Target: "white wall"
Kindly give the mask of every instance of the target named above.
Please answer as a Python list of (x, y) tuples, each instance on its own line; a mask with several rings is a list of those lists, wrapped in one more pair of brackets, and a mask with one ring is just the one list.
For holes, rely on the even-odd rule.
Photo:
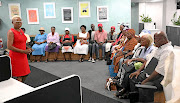
[[(165, 1), (166, 11), (166, 25), (172, 25), (173, 23), (171, 22), (171, 18), (172, 19), (174, 14), (176, 11), (176, 0), (167, 0)], [(179, 10), (178, 9), (178, 11), (179, 11)]]
[[(151, 2), (153, 3), (149, 2), (147, 3), (139, 3), (139, 15), (145, 14), (147, 16), (151, 17), (153, 22), (156, 22), (156, 28), (162, 30), (163, 28), (162, 24), (163, 18), (163, 2)], [(141, 23), (141, 20), (140, 21)]]
[(134, 3), (134, 5), (131, 5), (131, 28), (133, 28), (136, 32), (136, 34), (139, 34), (139, 3)]

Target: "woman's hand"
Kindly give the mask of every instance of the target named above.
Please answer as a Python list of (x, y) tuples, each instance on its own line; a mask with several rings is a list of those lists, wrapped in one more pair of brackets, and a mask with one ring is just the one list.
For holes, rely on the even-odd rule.
[(138, 71), (135, 72), (130, 74), (129, 78), (131, 79), (135, 76), (136, 79), (139, 75), (141, 73)]
[(40, 45), (42, 43), (40, 42), (36, 42), (36, 44)]
[(130, 59), (126, 61), (126, 64), (129, 65), (132, 61), (132, 59)]
[(24, 52), (22, 53), (28, 54), (32, 52), (32, 50), (31, 49), (27, 49), (22, 51)]

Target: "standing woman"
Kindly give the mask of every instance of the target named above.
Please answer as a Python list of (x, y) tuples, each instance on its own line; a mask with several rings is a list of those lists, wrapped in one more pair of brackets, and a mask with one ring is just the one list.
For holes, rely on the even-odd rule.
[(80, 56), (79, 62), (83, 62), (83, 56), (88, 54), (88, 44), (89, 34), (90, 33), (86, 32), (86, 27), (87, 26), (83, 25), (80, 27), (81, 31), (81, 32), (78, 33), (77, 39), (78, 39), (76, 43), (76, 46), (74, 48), (74, 54), (79, 54)]
[[(59, 39), (59, 35), (56, 31), (55, 33), (55, 27), (51, 27), (51, 32), (48, 34), (47, 39), (47, 44), (45, 49), (46, 53), (46, 61), (45, 61), (47, 64), (48, 60), (49, 52), (55, 52), (54, 62), (55, 61), (57, 60), (57, 56), (59, 52), (60, 44)], [(47, 47), (52, 44), (55, 43), (56, 45), (56, 47), (51, 50)]]
[(12, 75), (13, 77), (17, 77), (17, 80), (21, 82), (24, 82), (26, 78), (30, 72), (29, 64), (28, 63), (27, 54), (31, 53), (33, 49), (26, 47), (26, 41), (27, 39), (24, 33), (20, 28), (22, 25), (22, 21), (20, 17), (18, 16), (13, 16), (12, 19), (12, 23), (14, 27), (15, 28), (11, 28), (8, 32), (7, 35), (7, 46), (10, 51), (9, 55), (11, 59), (12, 71)]
[[(37, 59), (38, 57), (37, 62), (41, 62), (40, 61), (42, 55), (45, 56), (45, 47), (47, 43), (46, 44), (47, 34), (43, 32), (45, 32), (45, 30), (42, 26), (39, 31), (40, 31), (40, 34), (36, 35), (35, 40), (34, 38), (35, 43), (32, 47), (32, 48), (34, 51), (32, 53), (33, 56), (36, 56)], [(36, 60), (31, 61), (33, 62)]]

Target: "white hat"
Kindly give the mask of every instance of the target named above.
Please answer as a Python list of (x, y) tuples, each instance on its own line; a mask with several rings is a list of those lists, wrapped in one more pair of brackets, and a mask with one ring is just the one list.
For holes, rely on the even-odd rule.
[(65, 28), (65, 32), (66, 30), (70, 31), (70, 29), (69, 28)]

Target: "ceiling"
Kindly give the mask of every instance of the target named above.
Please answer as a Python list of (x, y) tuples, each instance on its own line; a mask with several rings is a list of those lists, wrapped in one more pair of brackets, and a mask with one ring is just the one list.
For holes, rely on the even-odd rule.
[(131, 2), (135, 3), (144, 2), (162, 2), (164, 0), (131, 0)]

